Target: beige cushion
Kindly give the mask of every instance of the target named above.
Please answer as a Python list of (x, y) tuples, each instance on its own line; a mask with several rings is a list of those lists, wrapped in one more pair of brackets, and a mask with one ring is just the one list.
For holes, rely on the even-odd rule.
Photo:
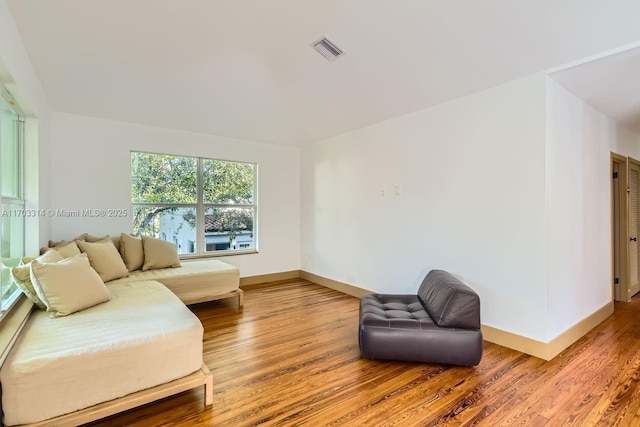
[[(11, 272), (17, 285), (26, 296), (30, 300), (41, 309), (46, 309), (45, 303), (39, 298), (36, 290), (31, 280), (30, 271), (31, 273), (31, 263), (34, 259), (32, 258), (23, 258), (23, 262), (28, 259), (29, 260), (26, 264), (12, 268)], [(41, 263), (55, 263), (63, 260), (64, 258), (59, 252), (53, 249), (49, 249), (42, 255), (36, 259)]]
[(177, 250), (175, 243), (142, 235), (141, 239), (142, 239), (144, 254), (144, 264), (141, 270), (155, 269), (180, 266), (180, 261), (178, 257)]
[(44, 296), (43, 300), (47, 306), (47, 310), (52, 312), (51, 317), (65, 316), (70, 314), (110, 300), (110, 293), (96, 272), (90, 265), (86, 254), (81, 254), (55, 263), (40, 263), (37, 259), (31, 262), (31, 278), (39, 295)]
[(112, 237), (108, 235), (100, 237), (93, 236), (89, 234), (86, 233), (82, 236), (84, 236), (84, 240), (88, 242), (93, 243), (109, 238), (110, 238), (118, 251), (120, 248), (120, 236)]
[(144, 263), (144, 253), (142, 240), (141, 238), (122, 233), (120, 237), (120, 252), (123, 260), (129, 272), (141, 269)]
[(58, 251), (63, 258), (68, 258), (74, 256), (79, 255), (81, 252), (75, 240), (71, 242), (68, 242), (64, 245), (53, 248), (54, 250)]
[(120, 236), (112, 236), (111, 239), (113, 243), (118, 250), (120, 249), (121, 241), (121, 240)]
[[(56, 248), (58, 247), (67, 245), (71, 241), (63, 240), (59, 241), (55, 241), (49, 240), (48, 243), (48, 247), (51, 248)], [(86, 234), (88, 233), (83, 233), (83, 234), (72, 240), (72, 241), (76, 241), (80, 240), (84, 241), (88, 235)]]
[(111, 237), (108, 235), (107, 235), (99, 237), (90, 235), (87, 233), (85, 233), (85, 241), (92, 243), (98, 242), (106, 239)]
[(104, 282), (111, 280), (120, 278), (128, 275), (128, 271), (118, 251), (108, 235), (102, 240), (95, 242), (78, 241), (77, 243), (81, 251), (87, 254), (90, 264)]

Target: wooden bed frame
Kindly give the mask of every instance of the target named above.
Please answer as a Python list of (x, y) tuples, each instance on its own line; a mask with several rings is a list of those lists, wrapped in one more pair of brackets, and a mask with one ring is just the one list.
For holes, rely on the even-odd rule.
[(199, 370), (187, 376), (144, 390), (132, 393), (123, 397), (99, 404), (71, 413), (36, 423), (20, 425), (24, 426), (67, 426), (71, 427), (91, 422), (103, 418), (149, 403), (204, 385), (205, 407), (213, 404), (213, 386), (212, 375), (204, 362)]

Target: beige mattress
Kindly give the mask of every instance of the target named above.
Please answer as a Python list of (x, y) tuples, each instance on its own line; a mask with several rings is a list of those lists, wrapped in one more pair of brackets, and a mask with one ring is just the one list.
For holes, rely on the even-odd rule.
[(181, 267), (150, 270), (144, 271), (138, 270), (130, 273), (127, 277), (107, 282), (107, 286), (118, 283), (128, 283), (143, 280), (156, 280), (162, 283), (174, 292), (181, 300), (186, 302), (200, 300), (207, 297), (225, 294), (237, 290), (239, 286), (239, 268), (218, 260), (181, 261)]
[(202, 350), (203, 328), (199, 320), (176, 296), (159, 282), (113, 283), (108, 287), (112, 297), (110, 301), (65, 317), (49, 318), (47, 312), (39, 311), (33, 313), (14, 347), (0, 370), (4, 424), (12, 425), (36, 422), (81, 409), (185, 376), (198, 370), (202, 364)]

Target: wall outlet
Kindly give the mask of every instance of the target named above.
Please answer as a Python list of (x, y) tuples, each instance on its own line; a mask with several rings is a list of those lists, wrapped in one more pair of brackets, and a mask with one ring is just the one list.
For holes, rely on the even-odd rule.
[(385, 187), (380, 187), (379, 190), (379, 194), (380, 196), (384, 196), (386, 195), (386, 191)]

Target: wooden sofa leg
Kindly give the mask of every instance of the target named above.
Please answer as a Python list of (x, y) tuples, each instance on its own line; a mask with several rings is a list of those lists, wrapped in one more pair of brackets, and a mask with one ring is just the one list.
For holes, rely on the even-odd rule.
[(243, 307), (243, 305), (244, 293), (242, 289), (238, 289), (238, 306), (239, 308)]
[(204, 388), (205, 402), (205, 406), (209, 406), (213, 404), (213, 377), (206, 365), (204, 365), (201, 369), (205, 375)]
[(208, 382), (204, 384), (205, 400), (205, 406), (211, 406), (213, 403), (213, 382), (211, 377)]

